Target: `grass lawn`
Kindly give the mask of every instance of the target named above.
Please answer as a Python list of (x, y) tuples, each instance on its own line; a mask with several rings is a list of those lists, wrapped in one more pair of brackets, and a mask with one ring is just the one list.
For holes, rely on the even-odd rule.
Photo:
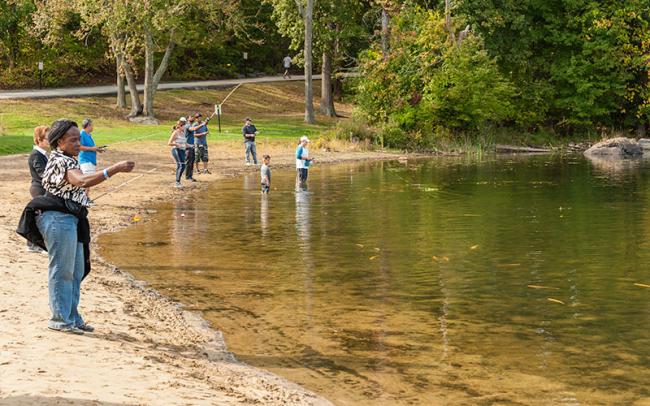
[[(166, 142), (171, 132), (171, 127), (177, 118), (197, 111), (208, 117), (214, 110), (214, 105), (220, 102), (232, 89), (217, 90), (174, 90), (157, 92), (155, 102), (156, 117), (162, 122), (160, 126), (149, 126), (130, 123), (123, 117), (129, 112), (114, 108), (115, 98), (111, 96), (4, 101), (0, 101), (0, 155), (4, 155), (28, 152), (32, 147), (33, 128), (39, 125), (49, 125), (55, 120), (62, 117), (73, 119), (79, 123), (86, 117), (94, 118), (95, 126), (93, 136), (97, 144), (101, 145), (145, 139)], [(213, 143), (222, 140), (241, 140), (241, 128), (245, 117), (250, 116), (261, 133), (259, 139), (295, 139), (304, 134), (314, 136), (336, 123), (334, 119), (317, 116), (318, 124), (308, 125), (303, 122), (304, 106), (304, 86), (301, 81), (269, 84), (248, 84), (239, 88), (223, 106), (222, 133), (219, 135), (216, 116), (209, 124), (210, 132), (209, 140)], [(349, 115), (350, 105), (336, 105), (340, 114)], [(319, 94), (315, 94), (314, 103), (317, 109)], [(315, 81), (314, 90), (319, 90), (319, 82)]]

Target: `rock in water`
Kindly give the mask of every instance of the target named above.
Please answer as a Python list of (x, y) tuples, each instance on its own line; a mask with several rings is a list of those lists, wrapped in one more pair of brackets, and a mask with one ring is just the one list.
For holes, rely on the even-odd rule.
[(643, 153), (646, 153), (646, 151), (650, 151), (650, 138), (642, 138), (638, 140), (638, 142), (642, 149)]
[(640, 143), (633, 139), (622, 137), (617, 137), (600, 142), (594, 145), (583, 153), (587, 156), (599, 156), (617, 158), (624, 158), (639, 157), (644, 154)]

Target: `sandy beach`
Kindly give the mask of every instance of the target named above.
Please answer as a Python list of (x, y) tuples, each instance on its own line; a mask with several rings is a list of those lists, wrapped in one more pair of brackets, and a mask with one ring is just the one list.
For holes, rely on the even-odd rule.
[[(82, 284), (80, 309), (86, 320), (96, 328), (95, 332), (81, 336), (68, 335), (48, 330), (47, 255), (26, 252), (25, 241), (14, 232), (22, 210), (29, 199), (29, 176), (26, 154), (0, 157), (0, 271), (3, 282), (0, 297), (0, 404), (160, 405), (181, 404), (330, 404), (327, 400), (285, 379), (237, 361), (227, 349), (217, 325), (210, 329), (199, 315), (184, 311), (182, 307), (148, 288), (94, 254), (92, 274)], [(98, 199), (90, 214), (94, 239), (103, 232), (116, 230), (138, 221), (146, 221), (153, 205), (160, 200), (178, 198), (190, 193), (198, 193), (210, 183), (222, 177), (260, 169), (243, 165), (243, 148), (240, 142), (222, 142), (212, 145), (210, 152), (212, 175), (196, 175), (198, 182), (179, 190), (174, 188), (173, 163), (168, 147), (159, 142), (141, 141), (116, 145), (100, 157), (100, 167), (125, 159), (136, 160), (136, 170), (131, 174), (117, 176), (92, 190), (90, 197), (110, 193)], [(258, 142), (258, 154), (270, 153), (275, 167), (293, 164), (294, 143), (285, 141)], [(388, 154), (350, 150), (325, 152), (315, 151), (321, 163), (396, 157)], [(129, 184), (116, 190), (116, 186), (131, 180)]]

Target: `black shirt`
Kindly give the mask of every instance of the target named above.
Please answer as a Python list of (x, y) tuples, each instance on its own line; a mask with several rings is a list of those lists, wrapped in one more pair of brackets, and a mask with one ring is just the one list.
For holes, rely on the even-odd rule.
[[(255, 141), (255, 134), (257, 131), (256, 127), (252, 124), (250, 125), (245, 125), (242, 130), (242, 133), (244, 137), (245, 141)], [(254, 136), (250, 137), (246, 137), (247, 134), (251, 134)]]
[(46, 167), (48, 159), (45, 155), (38, 150), (34, 149), (30, 155), (28, 159), (28, 163), (32, 180), (32, 186), (36, 186), (42, 188), (42, 177)]

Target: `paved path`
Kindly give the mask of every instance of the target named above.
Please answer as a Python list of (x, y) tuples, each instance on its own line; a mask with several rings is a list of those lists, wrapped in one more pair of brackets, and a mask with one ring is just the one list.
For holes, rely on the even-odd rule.
[[(35, 98), (74, 97), (117, 94), (117, 85), (108, 85), (106, 86), (97, 86), (70, 88), (59, 88), (36, 90), (6, 91), (0, 93), (0, 100), (16, 99)], [(290, 81), (304, 81), (304, 75), (295, 75), (289, 79), (285, 79), (281, 76), (269, 76), (253, 78), (200, 81), (180, 82), (160, 83), (157, 90), (184, 89), (195, 89), (218, 88), (230, 87), (245, 83), (264, 83)], [(138, 92), (143, 92), (144, 85), (137, 85)], [(313, 80), (319, 80), (322, 75), (313, 75)], [(126, 90), (128, 94), (128, 86)]]

